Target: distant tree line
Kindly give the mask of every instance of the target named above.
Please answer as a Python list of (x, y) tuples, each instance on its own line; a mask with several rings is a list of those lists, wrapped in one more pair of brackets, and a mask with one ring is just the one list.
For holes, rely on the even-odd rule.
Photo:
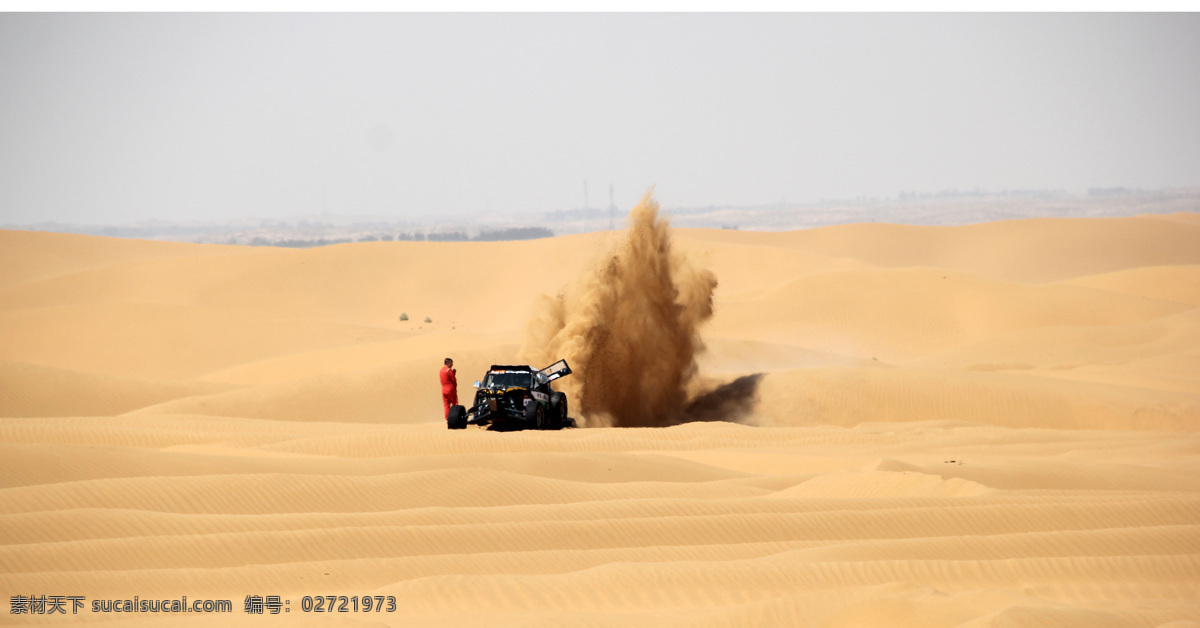
[(1087, 190), (1088, 196), (1096, 197), (1099, 196), (1113, 196), (1136, 195), (1145, 194), (1147, 191), (1140, 189), (1132, 189), (1124, 187), (1092, 187)]
[[(900, 200), (925, 199), (947, 199), (985, 197), (1014, 197), (1037, 198), (1057, 198), (1067, 196), (1066, 192), (1062, 190), (1044, 189), (1003, 189), (997, 192), (993, 192), (977, 187), (972, 189), (960, 190), (956, 188), (948, 189), (933, 193), (910, 192), (904, 191), (899, 192), (898, 196)], [(867, 200), (874, 201), (874, 198), (860, 198), (856, 200)]]
[[(553, 231), (540, 227), (521, 227), (496, 230), (484, 230), (473, 238), (460, 231), (440, 233), (404, 232), (393, 235), (389, 233), (383, 234), (371, 234), (358, 238), (357, 242), (389, 241), (420, 241), (443, 242), (478, 241), (504, 241), (525, 240), (554, 237)], [(262, 236), (254, 238), (248, 243), (252, 246), (270, 246), (294, 248), (307, 248), (353, 242), (351, 238), (317, 239), (310, 240), (298, 239), (288, 239), (270, 240)]]
[(440, 242), (444, 242), (467, 241), (469, 238), (464, 232), (447, 232), (445, 233), (428, 233), (425, 238), (427, 241)]
[(263, 237), (255, 237), (248, 243), (252, 246), (271, 246), (293, 248), (309, 248), (337, 244), (348, 243), (353, 240), (347, 238), (335, 239), (327, 239), (323, 238), (312, 240), (291, 239), (269, 240)]
[(509, 228), (501, 230), (485, 230), (473, 239), (476, 241), (503, 241), (528, 240), (553, 237), (554, 235), (552, 231), (546, 228), (540, 227), (521, 227), (517, 228)]
[[(521, 227), (496, 230), (484, 230), (474, 237), (470, 237), (464, 232), (459, 231), (440, 233), (432, 233), (426, 234), (419, 232), (397, 234), (395, 239), (399, 241), (424, 241), (447, 242), (470, 241), (504, 241), (527, 240), (553, 237), (554, 233), (549, 229), (541, 227)], [(373, 237), (369, 236), (361, 239), (358, 241), (370, 241)], [(391, 240), (390, 236), (381, 236), (381, 240)]]

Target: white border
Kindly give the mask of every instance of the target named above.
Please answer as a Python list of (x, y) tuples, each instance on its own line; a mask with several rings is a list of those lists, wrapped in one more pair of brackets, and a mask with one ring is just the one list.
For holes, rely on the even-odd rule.
[(1036, 12), (1200, 12), (1200, 0), (1146, 0), (1139, 2), (1124, 0), (973, 0), (954, 2), (943, 0), (903, 0), (892, 2), (880, 0), (606, 0), (577, 0), (553, 2), (548, 0), (502, 0), (498, 2), (485, 2), (481, 0), (313, 0), (175, 0), (171, 2), (140, 0), (0, 0), (0, 12), (373, 12), (668, 12)]

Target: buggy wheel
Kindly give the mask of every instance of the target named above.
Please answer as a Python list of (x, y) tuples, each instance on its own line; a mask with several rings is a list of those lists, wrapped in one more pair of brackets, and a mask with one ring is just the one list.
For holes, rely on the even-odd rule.
[(451, 407), (447, 420), (447, 425), (448, 429), (465, 429), (467, 420), (467, 412), (465, 407), (461, 405), (455, 405)]
[(567, 426), (568, 420), (568, 408), (566, 395), (560, 392), (556, 392), (551, 396), (550, 427), (553, 429), (561, 429)]
[(541, 404), (536, 401), (532, 401), (526, 409), (525, 416), (526, 420), (525, 425), (526, 429), (545, 429), (545, 413)]

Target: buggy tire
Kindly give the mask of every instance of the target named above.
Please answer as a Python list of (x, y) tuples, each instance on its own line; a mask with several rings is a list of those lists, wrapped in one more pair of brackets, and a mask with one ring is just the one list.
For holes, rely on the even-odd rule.
[(553, 429), (561, 429), (567, 426), (568, 418), (568, 408), (566, 395), (561, 392), (556, 392), (551, 396), (550, 411), (550, 427)]
[(447, 425), (448, 429), (465, 429), (467, 424), (467, 412), (465, 407), (461, 405), (453, 405), (450, 409), (447, 419)]
[(541, 404), (536, 401), (532, 401), (526, 408), (525, 415), (525, 429), (545, 429), (545, 413)]

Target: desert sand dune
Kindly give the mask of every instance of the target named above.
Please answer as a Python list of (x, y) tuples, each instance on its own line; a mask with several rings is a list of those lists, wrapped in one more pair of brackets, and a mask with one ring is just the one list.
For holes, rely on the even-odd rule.
[[(0, 230), (0, 262), (5, 270), (0, 279), (0, 284), (7, 288), (31, 282), (87, 271), (94, 268), (118, 266), (130, 262), (152, 260), (160, 261), (173, 258), (210, 258), (227, 254), (244, 255), (248, 251), (244, 248), (121, 239), (30, 231)], [(102, 283), (94, 288), (101, 290), (112, 287)]]
[(203, 382), (150, 381), (100, 374), (75, 372), (51, 367), (0, 361), (0, 416), (16, 417), (63, 416), (107, 416), (142, 408), (172, 399), (223, 392), (236, 387), (226, 384)]
[[(389, 341), (406, 337), (403, 330), (287, 318), (269, 318), (204, 306), (183, 306), (152, 303), (103, 303), (66, 307), (19, 309), (0, 313), (0, 359), (51, 366), (71, 370), (148, 379), (190, 379), (205, 373), (274, 356), (347, 345), (358, 342)], [(175, 359), (178, 355), (192, 356), (186, 362)]]
[[(961, 227), (850, 225), (787, 233), (687, 230), (673, 232), (674, 246), (717, 276), (712, 318), (700, 326), (699, 387), (713, 388), (756, 373), (735, 421), (694, 422), (665, 427), (503, 432), (445, 430), (436, 373), (444, 356), (455, 358), (463, 401), (489, 364), (519, 361), (540, 296), (560, 293), (607, 259), (622, 233), (606, 233), (510, 243), (362, 243), (301, 250), (177, 244), (0, 230), (0, 589), (8, 595), (84, 595), (90, 606), (66, 621), (108, 624), (261, 625), (272, 620), (243, 612), (246, 595), (281, 595), (289, 623), (308, 625), (863, 626), (1198, 626), (1200, 610), (1200, 218), (1180, 214), (1113, 219), (1012, 221)], [(91, 613), (91, 599), (231, 599), (232, 614)], [(395, 596), (391, 612), (305, 613), (303, 596)], [(0, 623), (44, 625), (52, 618), (6, 613)]]
[(1173, 301), (1190, 305), (1200, 304), (1200, 267), (1186, 265), (1157, 267), (1139, 267), (1107, 273), (1076, 278), (1068, 281), (1075, 284), (1105, 289), (1152, 298)]
[(1144, 266), (1192, 264), (1200, 255), (1194, 243), (1200, 235), (1200, 225), (1186, 218), (1175, 220), (1141, 215), (1137, 217), (1088, 220), (1070, 219), (1042, 219), (1006, 221), (957, 227), (929, 227), (882, 224), (854, 224), (775, 234), (764, 234), (763, 243), (794, 248), (830, 257), (847, 257), (880, 267), (939, 267), (989, 278), (1035, 283), (1041, 283)]
[(997, 281), (931, 268), (831, 272), (814, 274), (766, 291), (756, 291), (750, 295), (731, 294), (723, 305), (721, 318), (714, 322), (714, 332), (732, 336), (749, 334), (753, 340), (781, 340), (807, 347), (852, 347), (858, 356), (875, 349), (885, 361), (902, 360), (1020, 329), (1059, 327), (1092, 327), (1142, 321), (1188, 310), (1190, 305), (1072, 285), (1041, 286)]

